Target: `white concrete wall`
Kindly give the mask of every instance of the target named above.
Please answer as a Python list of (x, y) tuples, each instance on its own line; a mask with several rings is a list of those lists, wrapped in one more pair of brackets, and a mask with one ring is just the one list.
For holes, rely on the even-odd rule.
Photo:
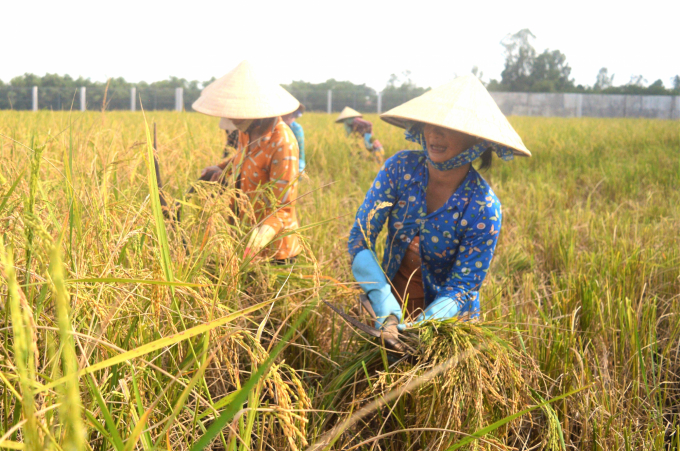
[(680, 96), (649, 96), (605, 94), (542, 93), (490, 92), (491, 95), (505, 115), (559, 117), (637, 117), (667, 119), (680, 119)]

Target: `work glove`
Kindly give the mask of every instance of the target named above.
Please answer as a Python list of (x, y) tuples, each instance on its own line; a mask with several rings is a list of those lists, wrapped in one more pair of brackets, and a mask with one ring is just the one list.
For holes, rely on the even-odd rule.
[(246, 246), (244, 257), (248, 257), (250, 255), (257, 255), (266, 245), (270, 243), (272, 239), (276, 234), (275, 229), (268, 225), (264, 224), (252, 230), (252, 232)]
[(443, 320), (455, 317), (460, 311), (460, 305), (458, 301), (450, 297), (444, 296), (440, 296), (426, 308), (424, 312), (417, 317), (416, 322), (427, 320)]
[(418, 316), (414, 322), (398, 324), (397, 329), (401, 331), (413, 326), (417, 323), (427, 320), (443, 320), (452, 318), (458, 315), (461, 309), (459, 303), (451, 297), (442, 296), (435, 299), (435, 301), (428, 306), (423, 313)]
[(375, 328), (380, 330), (388, 316), (394, 315), (401, 324), (402, 316), (401, 308), (399, 303), (392, 293), (390, 284), (388, 282), (382, 269), (369, 249), (364, 249), (355, 256), (352, 266), (352, 272), (356, 280), (359, 284), (366, 294), (376, 315)]

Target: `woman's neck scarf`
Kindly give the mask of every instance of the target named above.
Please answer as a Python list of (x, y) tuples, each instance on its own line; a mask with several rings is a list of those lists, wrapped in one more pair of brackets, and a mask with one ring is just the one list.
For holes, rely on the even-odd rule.
[(514, 156), (514, 151), (508, 147), (492, 142), (486, 140), (482, 140), (459, 154), (444, 162), (435, 162), (431, 160), (427, 150), (426, 143), (422, 129), (419, 124), (415, 124), (406, 127), (405, 136), (406, 140), (420, 144), (425, 152), (427, 161), (437, 170), (444, 171), (456, 168), (472, 162), (482, 155), (483, 152), (490, 148), (502, 159), (506, 161), (512, 160)]

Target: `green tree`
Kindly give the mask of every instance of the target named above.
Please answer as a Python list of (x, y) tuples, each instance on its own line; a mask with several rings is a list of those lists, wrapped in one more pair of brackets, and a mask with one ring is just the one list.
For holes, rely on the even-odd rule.
[(680, 93), (680, 75), (677, 75), (671, 79), (671, 83), (673, 87), (672, 89), (678, 93)]
[(410, 71), (406, 69), (399, 77), (395, 74), (391, 74), (386, 86), (382, 92), (382, 109), (385, 111), (395, 107), (405, 102), (421, 95), (429, 89), (429, 88), (418, 87), (412, 80)]
[(660, 78), (653, 83), (649, 86), (647, 87), (646, 94), (651, 95), (663, 95), (668, 93), (668, 92)]
[(628, 84), (627, 83), (628, 86), (643, 87), (647, 80), (641, 75), (633, 75), (630, 80)]
[(531, 43), (535, 36), (529, 29), (524, 29), (506, 37), (500, 42), (505, 49), (505, 66), (501, 76), (501, 81), (491, 80), (486, 87), (491, 91), (530, 92), (559, 92), (582, 91), (584, 87), (575, 87), (573, 79), (569, 79), (572, 70), (566, 61), (566, 56), (558, 50), (551, 51), (547, 49), (538, 54)]
[(609, 88), (613, 86), (614, 74), (610, 76), (607, 68), (604, 67), (600, 69), (596, 78), (596, 81), (593, 87), (594, 91), (601, 91), (605, 89)]
[(618, 94), (641, 95), (648, 94), (648, 89), (645, 85), (647, 80), (641, 75), (634, 75), (630, 78), (629, 82), (624, 85), (616, 87), (613, 86), (603, 91), (609, 94)]
[(511, 91), (529, 91), (531, 84), (530, 79), (534, 61), (536, 57), (536, 51), (531, 43), (535, 36), (529, 29), (522, 29), (516, 33), (503, 39), (501, 43), (505, 50), (506, 57), (504, 70), (501, 74), (501, 80), (500, 85), (504, 88)]
[(529, 79), (530, 83), (529, 90), (536, 92), (567, 92), (573, 90), (574, 86), (573, 80), (569, 78), (571, 71), (570, 67), (566, 61), (566, 56), (558, 50), (550, 51), (546, 50), (535, 58), (533, 62)]
[(483, 77), (483, 71), (481, 71), (476, 65), (472, 67), (471, 72), (474, 76), (478, 78), (483, 84), (485, 84), (482, 79)]
[(282, 86), (301, 102), (309, 110), (325, 111), (327, 107), (327, 94), (329, 90), (333, 90), (332, 99), (333, 111), (338, 111), (347, 106), (349, 106), (360, 111), (375, 111), (377, 94), (375, 90), (369, 87), (364, 84), (358, 85), (348, 81), (338, 81), (334, 79), (330, 79), (321, 83), (313, 83), (302, 81), (294, 81), (289, 84)]
[(42, 81), (41, 77), (31, 73), (25, 73), (24, 75), (15, 77), (11, 79), (9, 84), (14, 87), (24, 87), (41, 86), (41, 81)]
[(130, 105), (130, 87), (136, 87), (138, 96), (142, 98), (142, 105), (148, 109), (169, 109), (174, 108), (174, 89), (181, 86), (184, 90), (184, 103), (187, 110), (198, 97), (202, 88), (211, 82), (214, 78), (208, 82), (190, 81), (183, 78), (171, 77), (166, 80), (150, 83), (142, 81), (135, 83), (126, 81), (123, 77), (111, 78), (106, 81), (100, 82), (81, 77), (75, 79), (68, 75), (46, 74), (42, 77), (31, 73), (27, 73), (11, 79), (8, 87), (0, 83), (4, 92), (0, 94), (0, 109), (11, 108), (25, 109), (30, 107), (30, 95), (27, 90), (34, 86), (38, 86), (39, 104), (40, 108), (61, 110), (70, 108), (78, 105), (77, 89), (84, 86), (87, 90), (87, 102), (88, 108), (100, 109), (103, 105), (108, 109), (128, 109)]

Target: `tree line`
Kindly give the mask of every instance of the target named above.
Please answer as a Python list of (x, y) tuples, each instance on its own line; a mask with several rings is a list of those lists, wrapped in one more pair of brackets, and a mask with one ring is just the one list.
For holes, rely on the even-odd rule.
[[(592, 86), (577, 84), (570, 78), (571, 68), (566, 60), (566, 56), (558, 50), (552, 50), (547, 49), (539, 54), (533, 46), (531, 41), (536, 38), (529, 29), (522, 29), (516, 33), (508, 36), (501, 41), (505, 51), (505, 64), (500, 80), (492, 79), (486, 84), (488, 91), (562, 93), (567, 92), (584, 93), (626, 94), (643, 95), (680, 95), (680, 75), (676, 75), (670, 79), (670, 84), (667, 88), (660, 78), (649, 85), (643, 75), (632, 76), (629, 81), (618, 86), (613, 85), (615, 74), (610, 74), (607, 68), (603, 67), (599, 71)], [(481, 78), (482, 75), (475, 66), (473, 73)]]
[(95, 81), (82, 77), (74, 78), (68, 75), (48, 74), (43, 76), (27, 73), (13, 78), (6, 84), (0, 79), (0, 109), (30, 109), (31, 99), (27, 90), (34, 86), (39, 87), (39, 107), (60, 110), (69, 110), (73, 104), (76, 109), (79, 107), (77, 89), (85, 87), (87, 91), (87, 97), (88, 109), (92, 108), (125, 109), (130, 108), (130, 88), (135, 87), (139, 98), (137, 105), (149, 109), (174, 109), (174, 89), (180, 87), (184, 89), (184, 106), (189, 109), (194, 100), (198, 98), (202, 89), (214, 79), (203, 82), (187, 80), (183, 78), (171, 77), (169, 79), (150, 83), (144, 82), (132, 83), (121, 77), (109, 79), (103, 82)]
[[(671, 78), (668, 87), (660, 79), (648, 84), (642, 75), (633, 76), (628, 82), (614, 86), (615, 74), (610, 74), (607, 68), (602, 67), (595, 76), (593, 85), (577, 85), (571, 75), (571, 69), (566, 57), (561, 51), (546, 49), (539, 54), (531, 42), (536, 38), (529, 29), (523, 29), (507, 36), (500, 42), (505, 50), (505, 64), (500, 79), (483, 80), (483, 72), (476, 66), (471, 70), (485, 85), (489, 91), (563, 93), (594, 93), (648, 95), (680, 95), (680, 74)], [(88, 106), (126, 109), (130, 106), (129, 89), (135, 87), (144, 107), (148, 109), (172, 109), (174, 105), (174, 88), (183, 87), (185, 108), (189, 109), (204, 87), (216, 79), (214, 78), (203, 82), (175, 77), (150, 83), (143, 82), (131, 83), (120, 77), (101, 82), (81, 77), (74, 79), (68, 75), (48, 74), (43, 76), (27, 73), (10, 80), (7, 85), (0, 79), (0, 109), (9, 108), (25, 109), (30, 108), (30, 97), (15, 91), (22, 88), (39, 87), (39, 104), (41, 108), (68, 109), (72, 103), (77, 102), (75, 90), (81, 87), (87, 88)], [(333, 110), (338, 111), (347, 105), (361, 111), (377, 111), (378, 91), (363, 84), (330, 79), (321, 83), (294, 81), (283, 86), (310, 110), (326, 110), (329, 90), (333, 90), (332, 99)], [(392, 74), (381, 92), (382, 110), (387, 110), (420, 95), (430, 88), (418, 87), (412, 80), (410, 72), (406, 71), (399, 75)]]

